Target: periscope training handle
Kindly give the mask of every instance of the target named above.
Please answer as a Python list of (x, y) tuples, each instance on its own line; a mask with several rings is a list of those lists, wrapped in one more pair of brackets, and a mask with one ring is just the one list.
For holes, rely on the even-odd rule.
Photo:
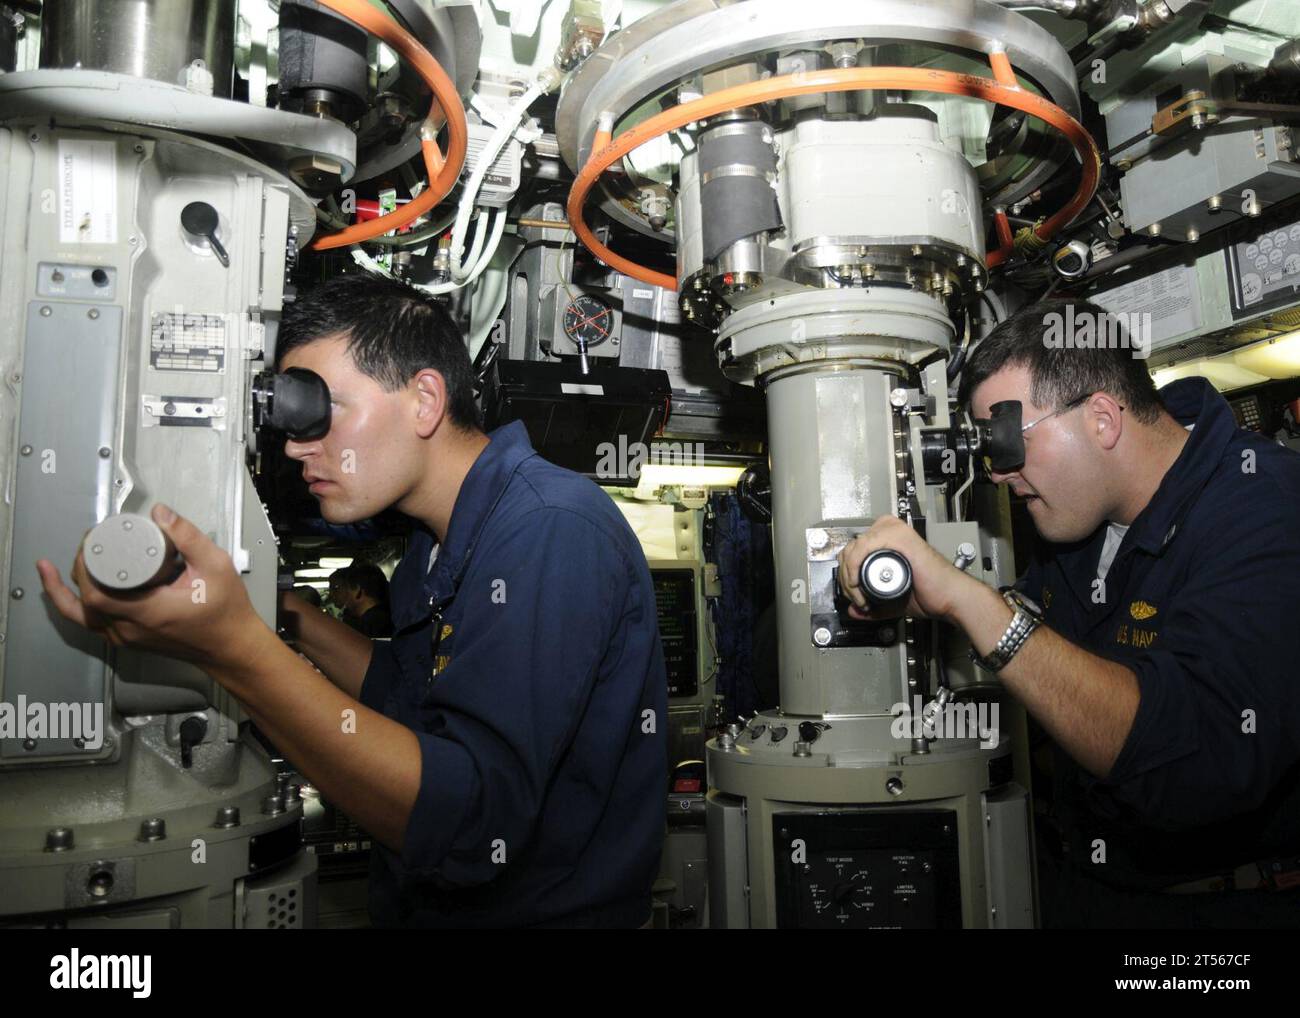
[(909, 561), (900, 553), (887, 549), (880, 549), (867, 556), (861, 564), (858, 577), (860, 587), (871, 607), (882, 607), (895, 604), (906, 599), (910, 594), (912, 587), (912, 572)]
[(131, 513), (122, 513), (107, 518), (91, 530), (83, 540), (82, 551), (87, 572), (95, 582), (105, 589), (116, 591), (138, 590), (161, 583), (170, 583), (184, 568), (184, 562), (169, 537), (147, 516)]

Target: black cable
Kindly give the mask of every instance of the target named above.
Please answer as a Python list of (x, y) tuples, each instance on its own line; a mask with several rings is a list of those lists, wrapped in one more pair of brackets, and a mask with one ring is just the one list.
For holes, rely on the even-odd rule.
[[(968, 355), (975, 342), (973, 316), (967, 308), (964, 316), (965, 324), (965, 337), (962, 347), (955, 358), (949, 363), (947, 371), (947, 380), (950, 387), (952, 385), (964, 367)], [(989, 309), (996, 327), (1000, 322), (997, 309), (993, 304), (987, 292), (982, 290), (980, 294), (981, 302)]]
[(951, 689), (943, 653), (941, 628), (938, 619), (933, 619), (932, 642), (931, 650), (937, 665), (941, 688)]
[(961, 304), (961, 322), (962, 344), (956, 356), (951, 359), (948, 364), (946, 374), (948, 385), (951, 386), (964, 365), (973, 334), (970, 311), (965, 304)]

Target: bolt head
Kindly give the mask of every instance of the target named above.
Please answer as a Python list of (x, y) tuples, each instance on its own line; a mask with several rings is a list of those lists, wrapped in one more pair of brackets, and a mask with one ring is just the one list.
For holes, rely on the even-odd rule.
[(48, 830), (46, 837), (45, 851), (54, 852), (66, 851), (74, 847), (74, 836), (72, 828), (58, 827)]

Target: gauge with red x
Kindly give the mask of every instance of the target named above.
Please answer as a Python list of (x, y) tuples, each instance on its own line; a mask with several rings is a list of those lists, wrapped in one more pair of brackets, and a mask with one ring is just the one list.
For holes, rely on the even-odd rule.
[(565, 309), (563, 319), (563, 328), (566, 335), (576, 344), (591, 347), (603, 342), (608, 339), (613, 329), (614, 321), (612, 308), (599, 298), (588, 294), (584, 294), (576, 297)]

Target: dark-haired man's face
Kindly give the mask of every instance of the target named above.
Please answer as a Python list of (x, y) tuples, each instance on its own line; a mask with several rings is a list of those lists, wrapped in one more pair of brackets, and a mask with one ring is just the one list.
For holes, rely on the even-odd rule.
[(331, 585), (331, 600), (340, 610), (343, 614), (352, 617), (359, 617), (359, 589), (340, 584), (336, 588)]
[[(1048, 542), (1063, 543), (1081, 540), (1091, 535), (1106, 517), (1107, 485), (1097, 447), (1087, 431), (1087, 406), (1082, 406), (1042, 421), (1024, 434), (1025, 462), (1019, 469), (1006, 473), (992, 472), (991, 479), (996, 483), (1008, 483), (1014, 493), (1025, 498), (1027, 509), (1038, 531)], [(1019, 400), (1022, 404), (1022, 424), (1027, 424), (1051, 414), (1058, 407), (1041, 407), (1030, 400), (1031, 379), (1027, 366), (1010, 366), (994, 374), (977, 387), (971, 397), (971, 417), (989, 419), (991, 405), (1004, 400)]]
[(357, 368), (342, 338), (329, 337), (311, 341), (286, 353), (279, 368), (302, 367), (319, 374), (329, 387), (332, 402), (330, 429), (323, 438), (301, 442), (290, 439), (285, 444), (286, 455), (301, 462), (312, 493), (318, 500), (323, 518), (332, 523), (349, 523), (370, 518), (400, 501), (411, 489), (421, 472), (421, 442), (410, 426), (410, 395), (404, 391), (390, 392)]

